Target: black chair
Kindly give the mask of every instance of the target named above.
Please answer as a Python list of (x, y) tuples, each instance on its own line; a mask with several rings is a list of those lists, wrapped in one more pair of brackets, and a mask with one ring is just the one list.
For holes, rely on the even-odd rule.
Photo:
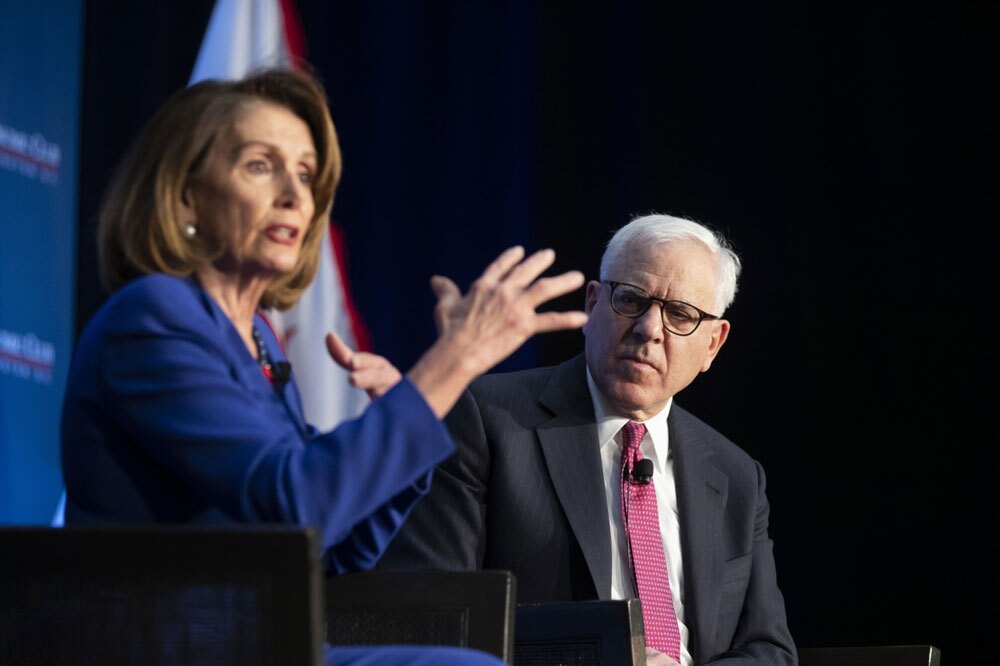
[(307, 529), (272, 527), (228, 529), (179, 527), (140, 527), (119, 529), (47, 528), (0, 528), (0, 660), (6, 665), (185, 665), (315, 666), (322, 660), (322, 578), (314, 534)]
[(493, 654), (508, 663), (513, 662), (514, 612), (516, 600), (516, 580), (508, 571), (451, 572), (431, 571), (376, 571), (328, 577), (325, 588), (326, 640), (333, 645), (383, 645), (387, 644), (436, 645), (473, 648)]
[(517, 666), (540, 666), (554, 664), (572, 664), (576, 666), (643, 666), (645, 662), (645, 637), (639, 599), (615, 601), (590, 601), (518, 605), (515, 633), (514, 662)]
[(940, 666), (941, 651), (937, 648), (929, 645), (903, 645), (897, 646), (832, 647), (798, 648), (800, 666)]

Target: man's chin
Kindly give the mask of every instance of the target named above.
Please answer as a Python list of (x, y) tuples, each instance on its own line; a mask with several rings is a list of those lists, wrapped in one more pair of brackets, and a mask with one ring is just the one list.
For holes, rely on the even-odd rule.
[(645, 387), (634, 382), (624, 381), (619, 381), (607, 391), (607, 396), (618, 408), (624, 414), (631, 417), (645, 417), (660, 410), (652, 403), (656, 402)]

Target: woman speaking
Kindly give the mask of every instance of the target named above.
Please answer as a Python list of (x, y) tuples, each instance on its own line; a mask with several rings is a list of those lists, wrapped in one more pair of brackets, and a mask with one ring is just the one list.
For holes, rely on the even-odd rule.
[[(259, 314), (262, 309), (291, 307), (316, 275), (321, 242), (341, 170), (339, 146), (322, 87), (310, 74), (272, 69), (236, 82), (203, 82), (174, 94), (143, 129), (113, 177), (98, 223), (102, 279), (112, 295), (87, 326), (74, 353), (62, 415), (62, 464), (67, 490), (66, 520), (69, 525), (121, 523), (286, 523), (316, 528), (327, 568), (332, 574), (371, 568), (431, 481), (432, 469), (453, 452), (454, 445), (441, 420), (471, 380), (505, 358), (534, 333), (583, 326), (582, 312), (536, 313), (538, 305), (581, 286), (584, 278), (577, 271), (540, 279), (555, 257), (549, 250), (526, 257), (519, 247), (502, 253), (464, 295), (448, 278), (434, 277), (438, 338), (403, 378), (380, 356), (353, 353), (336, 338), (328, 338), (329, 351), (375, 399), (360, 417), (323, 434), (305, 423), (296, 386), (276, 339)], [(363, 663), (377, 653), (377, 662), (495, 663), (484, 655), (455, 649), (333, 649), (329, 663)]]

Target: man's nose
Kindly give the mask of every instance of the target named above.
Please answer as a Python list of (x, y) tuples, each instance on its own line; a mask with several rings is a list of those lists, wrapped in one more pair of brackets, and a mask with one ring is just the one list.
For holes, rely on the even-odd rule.
[(664, 331), (662, 320), (661, 305), (657, 303), (652, 303), (645, 313), (636, 318), (633, 328), (634, 333), (645, 341), (659, 341), (663, 339)]

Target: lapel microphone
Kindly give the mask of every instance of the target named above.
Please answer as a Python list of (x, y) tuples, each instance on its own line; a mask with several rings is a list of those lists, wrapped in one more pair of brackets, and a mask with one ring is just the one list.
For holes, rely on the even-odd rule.
[(633, 469), (629, 476), (629, 483), (636, 485), (649, 485), (653, 474), (653, 464), (651, 460), (645, 458), (634, 463)]
[(272, 364), (272, 383), (274, 387), (280, 391), (290, 381), (291, 375), (291, 364), (287, 361), (277, 361)]

